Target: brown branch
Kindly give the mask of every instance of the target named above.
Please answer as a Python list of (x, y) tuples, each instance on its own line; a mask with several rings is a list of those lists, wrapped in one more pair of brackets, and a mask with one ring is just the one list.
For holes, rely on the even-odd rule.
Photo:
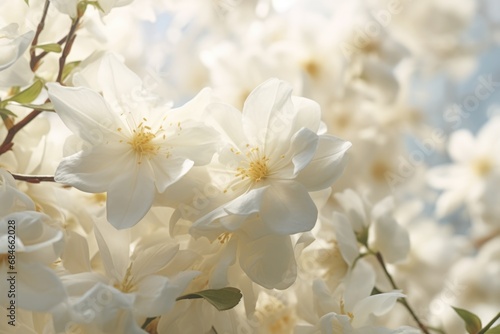
[[(15, 135), (25, 126), (40, 114), (43, 111), (35, 109), (29, 114), (20, 121), (12, 126), (8, 131), (7, 135), (4, 140), (0, 146), (0, 155), (10, 150), (14, 144), (12, 142)], [(62, 54), (59, 60), (59, 70), (57, 78), (57, 82), (61, 83), (63, 71), (67, 56), (69, 55), (71, 48), (76, 37), (75, 33), (77, 29), (80, 19), (80, 17), (73, 20), (70, 30), (67, 36), (65, 37), (66, 43), (62, 52)], [(43, 29), (45, 18), (47, 13), (49, 0), (46, 1), (44, 9), (44, 13), (41, 20), (34, 38), (32, 45), (36, 45), (38, 38), (38, 36)]]
[(30, 183), (50, 182), (55, 182), (54, 177), (55, 176), (35, 175), (31, 175), (17, 174), (10, 172), (10, 173), (16, 180), (29, 182)]
[(41, 110), (34, 110), (31, 112), (25, 117), (20, 121), (13, 125), (8, 131), (7, 135), (4, 140), (0, 146), (0, 155), (10, 150), (14, 144), (13, 143), (12, 141), (15, 135), (25, 126), (29, 123), (43, 111)]
[[(426, 334), (430, 334), (430, 333), (426, 326), (423, 324), (407, 301), (405, 297), (399, 300), (408, 311), (414, 320), (415, 320), (422, 332)], [(381, 253), (377, 252), (375, 255), (385, 274), (389, 280), (390, 283), (393, 289), (398, 290), (400, 290), (399, 289), (396, 284), (392, 277), (392, 276), (388, 271), (387, 269)]]
[(500, 236), (500, 229), (496, 229), (498, 230), (495, 230), (490, 234), (486, 236), (479, 238), (473, 241), (473, 244), (476, 249), (478, 249), (482, 248), (485, 244), (494, 239)]
[(46, 0), (44, 6), (42, 16), (40, 21), (37, 27), (36, 32), (31, 45), (32, 47), (30, 51), (30, 66), (31, 70), (35, 70), (38, 61), (36, 59), (34, 45), (35, 47), (38, 43), (38, 39), (43, 29), (44, 29), (45, 21), (47, 15), (50, 2), (49, 0)]
[(62, 79), (64, 68), (66, 62), (67, 56), (68, 56), (70, 52), (75, 39), (76, 39), (76, 31), (78, 27), (80, 20), (80, 16), (77, 17), (77, 18), (73, 20), (70, 30), (67, 36), (66, 43), (62, 52), (61, 56), (59, 60), (59, 70), (58, 75), (56, 81), (62, 84)]
[[(37, 68), (38, 64), (39, 61), (46, 56), (49, 52), (45, 51), (44, 51), (38, 55), (33, 57), (31, 60), (30, 65), (32, 69), (33, 70), (35, 70)], [(66, 42), (68, 35), (66, 35), (57, 42), (57, 44), (61, 45), (61, 46)]]

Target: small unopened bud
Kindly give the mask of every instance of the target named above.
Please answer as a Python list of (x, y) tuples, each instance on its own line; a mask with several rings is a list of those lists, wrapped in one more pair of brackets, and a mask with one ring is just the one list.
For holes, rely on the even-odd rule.
[(79, 1), (77, 5), (77, 17), (80, 18), (83, 16), (87, 8), (88, 3), (86, 2), (88, 1)]

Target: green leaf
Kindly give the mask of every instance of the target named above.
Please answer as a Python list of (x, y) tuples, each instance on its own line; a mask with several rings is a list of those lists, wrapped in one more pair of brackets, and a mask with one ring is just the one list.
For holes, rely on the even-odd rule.
[(228, 310), (234, 307), (238, 304), (242, 297), (242, 295), (239, 289), (232, 287), (227, 287), (220, 289), (210, 289), (197, 292), (181, 296), (176, 299), (177, 301), (187, 299), (196, 299), (203, 298), (213, 305), (216, 308), (220, 311)]
[(82, 62), (80, 61), (75, 61), (73, 62), (67, 63), (64, 67), (62, 75), (62, 79), (63, 81), (70, 75), (74, 68), (75, 68)]
[(0, 111), (0, 115), (2, 118), (10, 116), (17, 117), (17, 115), (11, 111), (7, 109), (3, 108), (1, 108)]
[(500, 334), (500, 325), (495, 327), (494, 327), (488, 330), (487, 330), (485, 334)]
[(27, 5), (29, 6), (29, 0), (24, 0)]
[(29, 104), (22, 104), (23, 107), (29, 108), (37, 110), (49, 111), (53, 112), (55, 111), (54, 107), (52, 103), (48, 102), (41, 105)]
[(36, 80), (31, 86), (15, 95), (4, 101), (14, 101), (23, 104), (29, 103), (36, 99), (44, 86), (43, 82), (39, 80)]
[(56, 43), (49, 43), (51, 44), (47, 44), (39, 45), (35, 46), (35, 48), (38, 48), (48, 52), (60, 53), (62, 50), (62, 46)]
[(452, 307), (457, 314), (463, 319), (466, 325), (466, 329), (469, 334), (476, 334), (480, 331), (482, 327), (481, 320), (474, 314), (466, 310), (459, 308)]

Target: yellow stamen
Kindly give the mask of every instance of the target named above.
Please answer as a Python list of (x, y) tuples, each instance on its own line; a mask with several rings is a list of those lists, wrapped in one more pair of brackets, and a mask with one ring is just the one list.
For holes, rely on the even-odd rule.
[(147, 127), (141, 126), (137, 128), (138, 131), (134, 130), (134, 133), (132, 139), (126, 143), (131, 145), (132, 149), (141, 157), (145, 156), (149, 158), (153, 156), (157, 155), (160, 148), (158, 145), (152, 142), (155, 137), (155, 134), (151, 133)]
[(138, 290), (136, 286), (133, 282), (133, 278), (131, 273), (132, 265), (133, 264), (130, 264), (122, 281), (118, 283), (114, 284), (114, 287), (121, 291), (125, 293), (134, 292), (132, 291)]

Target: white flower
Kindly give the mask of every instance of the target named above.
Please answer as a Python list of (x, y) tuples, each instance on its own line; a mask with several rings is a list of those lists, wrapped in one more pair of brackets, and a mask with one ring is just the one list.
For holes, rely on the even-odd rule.
[(496, 210), (497, 204), (495, 200), (490, 200), (497, 190), (496, 186), (500, 177), (500, 117), (494, 117), (479, 132), (476, 138), (467, 130), (458, 130), (451, 135), (448, 146), (448, 152), (453, 162), (449, 164), (438, 166), (430, 170), (428, 174), (428, 182), (434, 188), (444, 190), (436, 204), (437, 216), (442, 217), (452, 212), (465, 203), (472, 207), (480, 205), (486, 205), (486, 210)]
[[(322, 317), (318, 326), (319, 331), (312, 331), (307, 333), (336, 334), (418, 334), (422, 333), (418, 329), (409, 327), (403, 327), (396, 329), (391, 329), (380, 327), (370, 326), (366, 326), (359, 328), (353, 328), (350, 322), (350, 318), (345, 315), (338, 315), (334, 313), (329, 313)], [(300, 331), (295, 333), (300, 334)]]
[[(321, 190), (329, 187), (342, 173), (346, 161), (345, 154), (351, 143), (329, 135), (318, 135), (320, 128), (320, 109), (316, 103), (308, 99), (291, 96), (291, 87), (283, 81), (271, 79), (257, 87), (246, 100), (242, 113), (228, 105), (214, 103), (208, 107), (209, 112), (218, 123), (214, 125), (223, 133), (227, 144), (219, 152), (218, 161), (209, 168), (213, 173), (212, 179), (221, 189), (221, 195), (211, 199), (206, 214), (193, 223), (191, 233), (196, 237), (205, 236), (212, 240), (218, 239), (226, 247), (225, 251), (237, 253), (241, 267), (253, 281), (267, 288), (285, 289), (295, 281), (296, 265), (289, 235), (311, 230), (315, 224), (318, 212), (309, 192)], [(184, 218), (192, 220), (188, 213)]]
[(315, 333), (330, 334), (394, 334), (399, 333), (416, 334), (419, 332), (413, 328), (405, 327), (394, 330), (377, 326), (373, 324), (372, 316), (380, 316), (389, 312), (394, 306), (398, 298), (406, 297), (399, 291), (394, 291), (372, 295), (370, 295), (375, 285), (375, 273), (369, 264), (363, 261), (359, 261), (347, 277), (344, 284), (340, 286), (332, 293), (322, 281), (316, 280), (313, 284), (313, 289), (317, 300), (315, 309), (321, 317), (315, 326), (300, 326), (296, 329), (296, 333), (309, 334)]
[(137, 76), (111, 55), (101, 66), (101, 83), (104, 97), (89, 89), (64, 87), (56, 84), (48, 84), (50, 97), (58, 114), (66, 125), (79, 137), (85, 141), (83, 147), (76, 153), (63, 159), (56, 172), (55, 177), (58, 182), (68, 184), (87, 192), (107, 192), (107, 215), (109, 222), (119, 229), (134, 226), (149, 210), (153, 202), (156, 192), (162, 192), (181, 178), (195, 165), (201, 165), (209, 162), (215, 150), (215, 146), (218, 135), (202, 123), (190, 119), (196, 112), (200, 113), (210, 98), (209, 92), (205, 90), (183, 107), (171, 110), (167, 105), (155, 105), (155, 98), (147, 95), (140, 97), (142, 84)]
[[(62, 231), (50, 225), (50, 219), (47, 215), (34, 211), (35, 205), (28, 197), (16, 189), (14, 180), (10, 174), (4, 170), (0, 169), (0, 274), (4, 278), (0, 282), (1, 291), (11, 291), (10, 285), (14, 284), (16, 288), (12, 290), (15, 294), (16, 303), (19, 307), (29, 310), (44, 312), (48, 311), (59, 303), (63, 301), (66, 295), (61, 280), (50, 267), (59, 257), (63, 248), (63, 235)], [(3, 293), (0, 297), (0, 303), (3, 307), (8, 305), (7, 293)], [(6, 279), (14, 276), (13, 283)]]
[(226, 202), (194, 223), (193, 229), (210, 227), (216, 220), (229, 231), (237, 230), (244, 222), (246, 218), (258, 213), (263, 225), (271, 233), (285, 235), (308, 231), (315, 225), (317, 214), (317, 209), (308, 192), (326, 189), (341, 175), (346, 160), (344, 155), (351, 143), (329, 135), (318, 135), (320, 128), (320, 109), (316, 103), (308, 99), (291, 96), (291, 87), (286, 83), (275, 79), (271, 79), (257, 87), (249, 96), (245, 103), (242, 113), (228, 105), (214, 103), (208, 107), (210, 113), (216, 120), (227, 141), (227, 145), (219, 152), (219, 164), (214, 175), (214, 182), (221, 182)]
[(29, 31), (23, 34), (18, 33), (19, 27), (16, 23), (12, 23), (0, 29), (0, 87), (25, 86), (29, 84), (33, 77), (33, 72), (32, 72), (28, 61), (23, 55), (30, 45), (34, 36), (34, 31)]
[(340, 249), (345, 260), (351, 266), (359, 254), (357, 241), (369, 247), (371, 251), (381, 253), (386, 262), (393, 263), (404, 260), (408, 255), (410, 248), (410, 241), (408, 233), (392, 216), (394, 205), (392, 197), (385, 198), (371, 207), (354, 191), (348, 189), (343, 192), (339, 193), (334, 196), (343, 208), (344, 214), (340, 213), (335, 213), (333, 223)]
[(34, 36), (34, 31), (29, 31), (21, 35), (17, 34), (18, 26), (15, 22), (0, 29), (0, 71), (2, 71), (13, 65), (23, 54), (30, 45)]
[[(57, 8), (57, 10), (64, 14), (66, 14), (73, 18), (77, 17), (77, 9), (78, 3), (85, 1), (80, 0), (50, 0), (53, 5)], [(99, 7), (103, 12), (103, 14), (108, 14), (112, 8), (117, 7), (124, 6), (130, 4), (134, 0), (98, 0), (94, 2), (96, 2)]]
[(141, 333), (138, 322), (142, 323), (147, 317), (156, 317), (166, 313), (174, 306), (176, 299), (200, 272), (194, 271), (178, 271), (176, 275), (172, 277), (165, 276), (159, 273), (167, 267), (178, 253), (179, 247), (168, 240), (162, 243), (139, 242), (131, 253), (131, 230), (118, 231), (107, 223), (96, 225), (94, 230), (99, 250), (99, 255), (102, 260), (103, 272), (84, 272), (63, 277), (64, 283), (70, 297), (67, 303), (60, 305), (54, 312), (55, 326), (58, 331), (74, 323), (80, 325), (91, 333), (96, 330), (106, 333), (117, 332), (116, 328), (124, 328), (119, 332), (126, 333)]

